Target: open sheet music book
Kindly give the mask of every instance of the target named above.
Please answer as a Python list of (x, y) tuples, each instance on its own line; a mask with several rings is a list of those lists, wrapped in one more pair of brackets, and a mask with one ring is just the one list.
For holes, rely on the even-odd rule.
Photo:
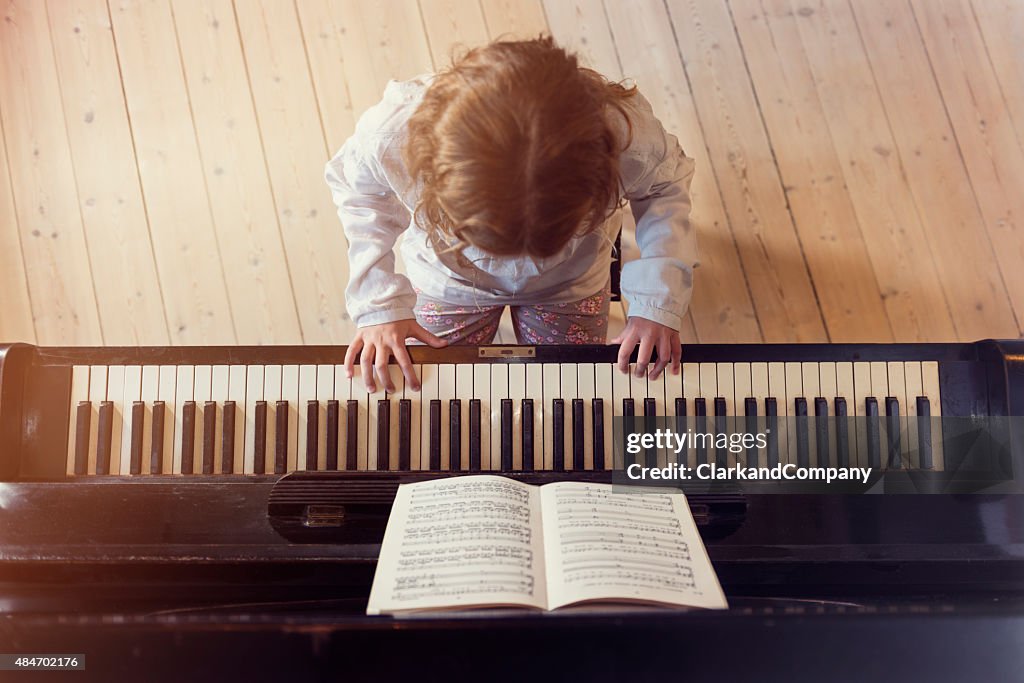
[(727, 603), (682, 493), (613, 493), (611, 484), (560, 482), (537, 487), (499, 476), (481, 475), (446, 478), (400, 486), (388, 523), (367, 609), (367, 614), (398, 613), (426, 610), (516, 606), (550, 610), (577, 603), (600, 601), (726, 609)]

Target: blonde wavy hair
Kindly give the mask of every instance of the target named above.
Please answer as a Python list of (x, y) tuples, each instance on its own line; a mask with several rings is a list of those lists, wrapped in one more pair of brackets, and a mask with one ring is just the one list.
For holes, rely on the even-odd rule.
[[(448, 236), (457, 238), (456, 249), (471, 244), (495, 256), (529, 255), (542, 258), (559, 252), (574, 236), (596, 231), (622, 202), (619, 158), (633, 132), (625, 105), (637, 89), (609, 81), (595, 71), (579, 66), (576, 56), (557, 46), (550, 36), (527, 41), (500, 41), (468, 51), (434, 79), (409, 122), (409, 140), (403, 151), (408, 170), (422, 189), (415, 211), (416, 222), (425, 229), (435, 250), (449, 245)], [(608, 116), (609, 108), (619, 111), (626, 123), (626, 140), (619, 140)]]

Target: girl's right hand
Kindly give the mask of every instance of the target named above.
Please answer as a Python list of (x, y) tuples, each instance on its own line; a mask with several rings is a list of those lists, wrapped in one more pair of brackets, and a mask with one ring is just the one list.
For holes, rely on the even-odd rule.
[(348, 348), (345, 359), (346, 376), (351, 379), (354, 373), (355, 358), (359, 353), (361, 372), (367, 391), (371, 393), (376, 391), (375, 374), (387, 392), (393, 392), (395, 388), (388, 371), (388, 362), (393, 355), (405, 376), (407, 384), (415, 391), (419, 391), (420, 387), (419, 379), (416, 375), (405, 343), (408, 338), (418, 339), (434, 348), (440, 348), (447, 345), (447, 341), (435, 336), (417, 323), (415, 319), (406, 319), (360, 328)]

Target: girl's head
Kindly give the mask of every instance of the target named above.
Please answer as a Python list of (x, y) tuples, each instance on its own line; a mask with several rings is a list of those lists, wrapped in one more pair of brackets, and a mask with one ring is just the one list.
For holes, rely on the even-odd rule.
[(636, 90), (611, 83), (592, 70), (579, 67), (575, 56), (556, 46), (549, 36), (530, 41), (494, 43), (472, 50), (435, 78), (409, 122), (409, 141), (404, 153), (410, 172), (422, 189), (415, 220), (435, 239), (450, 235), (497, 256), (528, 255), (544, 258), (561, 250), (573, 237), (599, 228), (620, 200), (619, 154), (629, 143), (617, 137), (610, 112), (617, 111), (630, 126), (624, 103)]

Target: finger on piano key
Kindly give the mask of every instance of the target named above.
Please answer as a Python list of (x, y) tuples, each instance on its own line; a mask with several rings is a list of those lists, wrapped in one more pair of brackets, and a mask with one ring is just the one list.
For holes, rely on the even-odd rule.
[[(717, 388), (715, 396), (716, 412), (716, 434), (724, 434), (729, 435), (736, 415), (735, 378), (735, 372), (733, 363), (716, 363), (716, 376)], [(737, 460), (736, 454), (732, 453), (727, 446), (717, 450), (718, 462), (719, 466), (731, 466), (736, 464)], [(720, 404), (719, 398), (723, 399)]]
[(221, 434), (222, 438), (221, 449), (221, 466), (220, 473), (227, 474), (233, 473), (235, 451), (237, 415), (237, 405), (234, 400), (226, 400), (220, 410), (222, 418), (222, 427)]
[[(398, 471), (409, 471), (411, 460), (411, 449), (413, 440), (412, 435), (412, 403), (411, 399), (406, 398), (399, 400), (399, 410), (398, 414), (399, 418), (398, 435), (399, 442), (398, 451)], [(416, 441), (418, 444), (418, 437)]]
[(564, 420), (563, 425), (563, 440), (562, 445), (564, 458), (561, 464), (566, 471), (574, 469), (573, 457), (574, 453), (572, 415), (572, 400), (579, 397), (578, 366), (574, 363), (561, 363), (560, 368), (560, 396), (563, 401)]
[(176, 414), (177, 410), (176, 393), (177, 366), (160, 366), (160, 373), (158, 398), (165, 403), (164, 413), (163, 444), (161, 450), (160, 472), (166, 474), (173, 472), (175, 427), (177, 421)]
[[(208, 400), (203, 404), (203, 418), (202, 422), (203, 436), (202, 461), (201, 472), (205, 475), (213, 474), (216, 455), (218, 424), (218, 407), (216, 401)], [(135, 456), (133, 451), (133, 462)]]
[(538, 410), (533, 399), (525, 398), (522, 401), (522, 428), (521, 439), (523, 447), (522, 456), (522, 472), (534, 472), (538, 456), (536, 449), (538, 431), (535, 426), (535, 420)]
[(513, 363), (508, 365), (508, 397), (512, 402), (512, 468), (517, 471), (522, 470), (523, 461), (522, 419), (523, 421), (522, 402), (526, 397), (527, 379), (526, 363)]
[(291, 439), (291, 421), (290, 416), (293, 412), (290, 400), (280, 399), (275, 403), (274, 450), (273, 473), (282, 474), (287, 472)]
[(469, 402), (475, 396), (474, 389), (474, 366), (470, 364), (456, 364), (456, 397), (460, 399), (459, 408), (460, 441), (461, 447), (459, 460), (451, 465), (453, 470), (468, 471), (469, 467)]
[(932, 460), (933, 468), (937, 471), (944, 471), (944, 449), (942, 425), (942, 398), (940, 394), (938, 363), (934, 361), (923, 361), (922, 366), (922, 378), (923, 396), (928, 397), (931, 420), (930, 428)]
[(481, 420), (482, 405), (480, 398), (473, 398), (469, 400), (469, 442), (468, 446), (469, 458), (469, 464), (468, 468), (470, 472), (481, 472), (482, 445)]
[(428, 466), (430, 471), (440, 471), (442, 468), (442, 433), (444, 430), (442, 408), (442, 401), (439, 399), (431, 399), (428, 404), (429, 410), (429, 428), (427, 454), (428, 456)]
[[(225, 365), (214, 365), (212, 371), (211, 399), (214, 403), (215, 419), (214, 425), (215, 433), (216, 454), (213, 463), (214, 469), (211, 473), (222, 473), (224, 458), (223, 454), (224, 434), (224, 404), (228, 399), (230, 388), (230, 367)], [(145, 367), (144, 369), (144, 394), (145, 392)], [(204, 462), (204, 475), (206, 470)]]
[(458, 468), (456, 462), (454, 469), (450, 459), (451, 453), (451, 401), (457, 397), (456, 388), (456, 367), (452, 364), (439, 364), (438, 369), (439, 379), (438, 392), (441, 409), (441, 429), (440, 433), (441, 455), (440, 467), (444, 471), (451, 471)]
[(819, 365), (814, 362), (802, 362), (801, 366), (802, 376), (802, 396), (806, 399), (807, 421), (808, 464), (814, 464), (818, 462), (817, 449), (817, 433), (815, 421), (813, 417), (815, 399), (821, 396), (820, 387)]
[[(492, 388), (491, 384), (492, 373), (490, 364), (475, 364), (473, 368), (473, 399), (478, 401), (480, 414), (479, 423), (479, 460), (477, 469), (473, 470), (471, 461), (471, 471), (496, 470), (491, 451), (493, 442), (491, 433), (498, 423), (496, 419), (497, 415), (492, 413)], [(493, 405), (493, 410), (497, 411), (497, 406)], [(470, 402), (470, 411), (474, 409)], [(473, 423), (471, 418), (470, 425), (471, 430)], [(504, 391), (508, 392), (506, 383)], [(471, 437), (471, 447), (474, 442)]]
[[(285, 472), (292, 472), (298, 469), (299, 452), (298, 447), (300, 416), (302, 405), (300, 401), (300, 365), (283, 365), (281, 369), (281, 401), (278, 405), (285, 409), (285, 417), (278, 420), (275, 426), (275, 432), (284, 431), (284, 439), (283, 444), (286, 448)], [(275, 472), (278, 465), (275, 461)]]
[[(241, 472), (248, 474), (257, 473), (256, 440), (262, 439), (264, 446), (263, 452), (265, 457), (266, 431), (266, 403), (264, 399), (265, 379), (265, 365), (248, 365), (246, 370), (244, 408), (242, 417), (244, 433), (243, 463)], [(256, 415), (257, 404), (263, 402), (263, 434), (258, 434)], [(265, 472), (265, 461), (259, 466), (259, 473)]]
[(894, 398), (898, 407), (897, 415), (888, 421), (888, 429), (896, 431), (896, 434), (889, 433), (889, 442), (895, 446), (898, 446), (890, 459), (891, 467), (902, 469), (906, 468), (909, 462), (906, 448), (908, 441), (906, 435), (908, 424), (906, 409), (908, 402), (904, 362), (899, 361), (887, 362), (888, 396)]
[[(497, 471), (510, 471), (513, 465), (512, 455), (515, 447), (515, 441), (512, 429), (515, 410), (512, 404), (512, 390), (510, 384), (511, 365), (502, 363), (495, 363), (484, 367), (488, 369), (490, 375), (488, 381), (490, 397), (489, 409), (490, 417), (489, 435), (490, 447), (490, 469)], [(505, 433), (504, 424), (506, 405), (505, 401), (509, 401), (507, 405), (509, 425), (508, 434)], [(484, 410), (482, 405), (483, 420), (487, 421), (488, 410)], [(514, 364), (521, 370), (522, 364)], [(525, 384), (525, 373), (521, 381)]]
[(872, 396), (870, 362), (853, 362), (854, 397), (852, 409), (855, 419), (855, 438), (851, 445), (854, 451), (850, 464), (855, 467), (871, 467), (868, 457), (867, 408), (867, 399)]
[[(421, 415), (420, 419), (422, 427), (418, 433), (414, 431), (414, 436), (420, 438), (419, 459), (418, 464), (414, 463), (414, 469), (436, 471), (439, 467), (439, 460), (436, 467), (431, 459), (432, 451), (431, 439), (433, 434), (431, 418), (432, 401), (439, 399), (439, 379), (438, 366), (434, 364), (422, 364), (420, 370), (421, 388), (419, 394), (419, 398), (421, 405)], [(440, 443), (438, 439), (438, 457), (440, 452)]]
[(89, 445), (88, 449), (86, 474), (95, 474), (97, 454), (100, 404), (106, 399), (107, 387), (107, 366), (95, 365), (90, 368), (89, 383), (89, 399), (92, 413), (90, 420)]
[[(854, 386), (854, 370), (852, 362), (838, 362), (836, 366), (836, 399), (833, 404), (834, 411), (837, 417), (835, 442), (837, 462), (841, 454), (845, 454), (845, 460), (841, 466), (847, 468), (856, 466), (857, 435), (854, 417), (856, 413), (856, 394)], [(837, 402), (839, 398), (843, 399), (842, 403), (845, 413), (840, 414)]]
[(92, 404), (87, 399), (77, 402), (75, 413), (75, 421), (73, 450), (72, 457), (73, 461), (72, 474), (85, 476), (88, 472), (88, 463), (90, 444), (90, 435), (92, 419)]
[[(756, 434), (757, 430), (757, 414), (755, 405), (753, 414), (747, 421), (747, 399), (752, 397), (752, 372), (750, 363), (743, 362), (733, 364), (733, 403), (730, 424), (732, 428), (741, 433)], [(741, 462), (745, 467), (751, 459), (756, 464), (756, 445), (751, 449), (746, 449), (741, 453), (737, 453), (732, 455), (736, 462)]]
[(182, 421), (181, 441), (180, 458), (180, 474), (191, 475), (194, 471), (196, 444), (197, 405), (194, 400), (186, 400), (182, 405), (180, 413)]
[[(542, 423), (543, 435), (543, 459), (538, 461), (539, 469), (550, 471), (556, 468), (555, 458), (564, 450), (564, 440), (561, 445), (555, 444), (555, 434), (554, 429), (555, 421), (554, 412), (555, 400), (561, 397), (560, 378), (560, 365), (547, 363), (542, 365), (543, 379), (542, 399), (543, 407), (543, 419)], [(565, 463), (559, 463), (559, 470), (563, 469)]]
[(613, 364), (608, 363), (594, 364), (594, 406), (593, 410), (594, 428), (594, 446), (593, 469), (598, 470), (612, 469), (613, 427), (614, 398), (613, 393), (613, 375), (618, 374)]
[(152, 403), (151, 412), (152, 419), (151, 436), (151, 441), (148, 445), (149, 449), (148, 473), (153, 474), (163, 474), (163, 467), (167, 410), (165, 401), (158, 400)]
[[(185, 464), (183, 460), (183, 448), (186, 437), (183, 411), (186, 404), (194, 401), (195, 367), (183, 365), (176, 368), (175, 390), (174, 401), (176, 408), (174, 412), (174, 438), (171, 468), (171, 473), (185, 473)], [(194, 453), (195, 433), (194, 413), (195, 407), (193, 402), (192, 415), (193, 420), (191, 424), (192, 432), (191, 437)], [(187, 465), (190, 474), (192, 471), (192, 462)]]
[(324, 469), (330, 471), (339, 471), (339, 449), (341, 442), (339, 436), (341, 429), (341, 410), (339, 401), (335, 399), (327, 400), (326, 417), (327, 423), (325, 433), (325, 448)]
[[(317, 425), (310, 425), (310, 401), (316, 401), (317, 381), (317, 365), (303, 364), (299, 368), (298, 417), (297, 452), (297, 459), (295, 465), (289, 465), (289, 472), (296, 470), (316, 470), (315, 462), (309, 462), (309, 456), (316, 454), (316, 440), (310, 445), (310, 428), (315, 438), (317, 431)], [(314, 419), (318, 420), (319, 411), (318, 404), (313, 403), (316, 415)]]
[(851, 445), (849, 423), (849, 409), (846, 397), (839, 396), (835, 398), (834, 404), (835, 426), (836, 465), (841, 468), (849, 468), (851, 464), (850, 453)]
[(160, 366), (142, 366), (142, 376), (141, 399), (143, 406), (143, 421), (142, 425), (143, 449), (140, 473), (150, 473), (152, 469), (150, 459), (153, 441), (153, 417), (152, 408), (159, 395)]
[(111, 444), (114, 434), (114, 402), (104, 399), (99, 405), (99, 426), (96, 432), (96, 474), (111, 474)]
[(106, 474), (118, 474), (120, 470), (121, 440), (123, 431), (123, 424), (125, 412), (123, 400), (125, 365), (115, 365), (108, 368), (107, 389), (107, 400), (112, 402), (110, 448), (110, 453)]
[[(407, 383), (404, 388), (404, 397), (410, 401), (410, 436), (408, 469), (413, 470), (427, 469), (421, 466), (421, 451), (422, 443), (421, 434), (423, 422), (422, 418), (423, 412), (423, 395), (422, 388), (418, 391), (414, 391)], [(413, 370), (416, 376), (422, 383), (423, 372), (421, 364), (413, 364)]]
[(825, 452), (827, 456), (827, 462), (834, 465), (837, 448), (836, 441), (834, 402), (838, 389), (838, 371), (836, 362), (822, 362), (818, 364), (819, 378), (819, 393), (815, 396), (825, 398), (825, 422), (826, 428), (825, 433), (827, 437)]
[(886, 362), (871, 362), (869, 365), (871, 369), (871, 378), (872, 394), (877, 400), (879, 415), (878, 425), (879, 429), (880, 453), (880, 467), (887, 467), (887, 452), (888, 437), (887, 422), (885, 415), (885, 398), (889, 396), (888, 383), (888, 370)]
[(334, 393), (335, 374), (333, 365), (322, 364), (317, 366), (316, 398), (318, 402), (318, 427), (316, 435), (317, 453), (317, 470), (327, 470), (327, 435), (328, 421), (327, 414), (329, 402), (334, 398)]
[[(263, 398), (267, 403), (266, 436), (267, 452), (262, 471), (266, 473), (276, 473), (277, 446), (278, 444), (277, 427), (279, 421), (278, 410), (278, 404), (282, 399), (282, 365), (269, 365), (264, 368), (264, 375)], [(285, 425), (287, 422), (287, 408), (285, 408)]]
[[(260, 399), (253, 404), (251, 413), (253, 420), (253, 453), (251, 458), (247, 456), (247, 463), (251, 464), (253, 474), (265, 474), (267, 447), (267, 430), (268, 406), (267, 401)], [(194, 415), (194, 403), (192, 403), (192, 412)], [(183, 410), (188, 410), (188, 403)], [(189, 421), (186, 416), (185, 422)]]
[(315, 472), (318, 468), (318, 433), (320, 429), (320, 401), (313, 399), (306, 399), (303, 416), (305, 420), (304, 434), (304, 453), (300, 461), (304, 463), (304, 469)]
[(921, 362), (905, 362), (904, 367), (904, 373), (906, 390), (905, 395), (905, 400), (902, 406), (905, 417), (905, 438), (903, 450), (906, 466), (912, 469), (923, 469), (921, 464), (920, 421), (918, 410), (919, 400), (922, 396)]
[(391, 400), (386, 398), (370, 399), (376, 403), (376, 410), (377, 420), (370, 427), (376, 429), (376, 471), (388, 471), (390, 467), (391, 425)]
[(877, 397), (869, 396), (865, 401), (866, 431), (866, 442), (865, 446), (867, 466), (876, 470), (881, 467), (881, 457), (880, 424)]
[(803, 386), (803, 373), (802, 364), (798, 362), (786, 362), (785, 367), (786, 376), (785, 376), (787, 399), (786, 405), (787, 411), (787, 418), (786, 423), (789, 428), (788, 451), (784, 453), (780, 452), (780, 457), (786, 457), (785, 463), (800, 464), (798, 460), (801, 436), (806, 428), (806, 420), (801, 420), (797, 413), (797, 399), (805, 397)]
[(142, 472), (142, 462), (145, 434), (144, 426), (146, 410), (144, 402), (140, 400), (133, 402), (131, 410), (131, 429), (129, 463), (129, 473), (132, 475), (140, 475)]
[(76, 365), (71, 368), (71, 382), (69, 412), (71, 418), (69, 422), (65, 470), (67, 475), (84, 474), (87, 467), (88, 436), (85, 437), (84, 459), (79, 472), (77, 455), (80, 449), (78, 445), (81, 438), (79, 430), (79, 411), (84, 409), (80, 407), (83, 402), (87, 402), (89, 397), (89, 366)]
[(576, 469), (594, 470), (594, 440), (593, 401), (595, 397), (595, 365), (591, 363), (579, 363), (577, 376), (579, 399), (583, 401), (582, 446), (582, 461)]
[(769, 446), (775, 445), (777, 460), (772, 460), (766, 450), (769, 466), (773, 466), (777, 464), (786, 464), (788, 458), (789, 444), (789, 427), (787, 420), (790, 413), (789, 402), (787, 397), (785, 363), (780, 362), (767, 362), (769, 389), (768, 398), (775, 398), (774, 415), (767, 412), (768, 402), (765, 403), (766, 415), (775, 426), (773, 432), (775, 439), (769, 438)]
[[(122, 412), (119, 466), (118, 470), (111, 471), (124, 476), (131, 474), (131, 462), (133, 433), (132, 420), (133, 404), (141, 399), (141, 366), (134, 366), (125, 366), (124, 377), (124, 386), (121, 407)], [(207, 388), (209, 384), (209, 374), (207, 374)]]
[[(210, 400), (210, 396), (213, 389), (213, 366), (197, 366), (195, 373), (196, 383), (193, 388), (193, 395), (196, 402), (196, 428), (193, 434), (193, 439), (196, 444), (196, 450), (190, 472), (196, 474), (202, 474), (205, 454), (206, 436), (206, 423), (207, 414), (206, 405)], [(128, 389), (128, 368), (125, 374), (125, 389)], [(141, 382), (141, 374), (138, 381)], [(127, 393), (125, 399), (127, 405)], [(213, 416), (216, 417), (216, 410)]]

